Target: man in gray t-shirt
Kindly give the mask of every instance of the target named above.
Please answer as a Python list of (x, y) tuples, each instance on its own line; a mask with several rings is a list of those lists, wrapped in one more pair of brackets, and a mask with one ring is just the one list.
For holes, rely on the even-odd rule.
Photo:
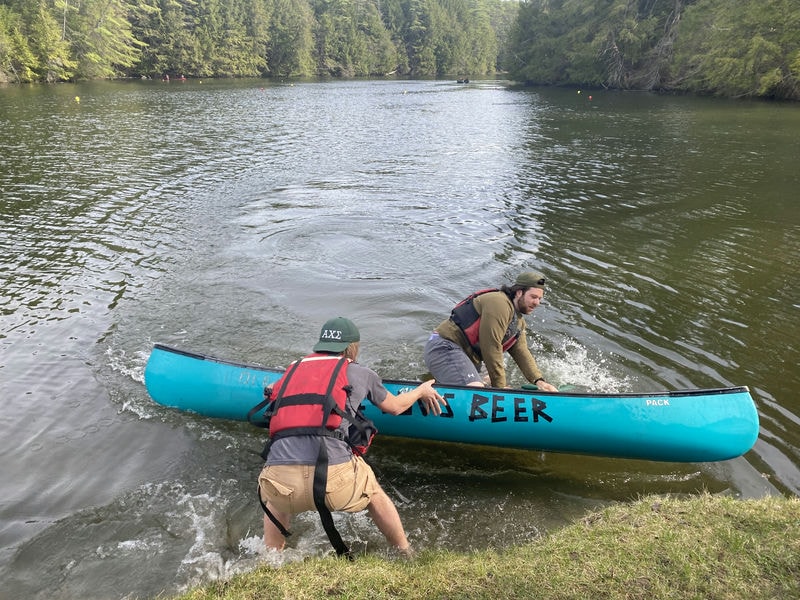
[[(266, 547), (281, 550), (285, 544), (284, 534), (269, 517), (270, 512), (287, 531), (293, 514), (316, 509), (313, 493), (314, 473), (320, 453), (320, 444), (324, 443), (327, 457), (327, 480), (325, 490), (325, 505), (331, 511), (357, 512), (366, 509), (387, 540), (403, 554), (411, 554), (411, 549), (395, 505), (379, 484), (372, 470), (360, 455), (354, 454), (349, 444), (343, 439), (349, 422), (344, 418), (338, 428), (342, 436), (302, 435), (277, 436), (271, 445), (266, 464), (259, 476), (259, 493), (269, 513), (264, 515), (264, 538)], [(317, 368), (312, 362), (323, 365), (331, 359), (346, 359), (346, 380), (352, 389), (346, 402), (346, 411), (353, 416), (364, 399), (370, 401), (383, 412), (395, 415), (401, 414), (419, 400), (425, 404), (428, 414), (439, 415), (446, 401), (432, 386), (433, 380), (423, 383), (414, 389), (395, 396), (384, 387), (380, 378), (374, 371), (355, 362), (359, 351), (360, 333), (350, 319), (338, 317), (325, 322), (313, 354), (301, 360), (301, 368)], [(318, 394), (325, 394), (325, 389), (313, 391)], [(278, 389), (279, 381), (272, 392)]]

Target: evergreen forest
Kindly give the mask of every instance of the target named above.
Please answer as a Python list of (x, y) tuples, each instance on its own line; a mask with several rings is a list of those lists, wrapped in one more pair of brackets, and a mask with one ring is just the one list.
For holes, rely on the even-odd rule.
[(794, 0), (453, 0), (0, 0), (0, 82), (25, 83), (121, 78), (210, 77), (478, 77), (502, 73), (524, 84), (574, 86), (800, 100), (800, 2)]

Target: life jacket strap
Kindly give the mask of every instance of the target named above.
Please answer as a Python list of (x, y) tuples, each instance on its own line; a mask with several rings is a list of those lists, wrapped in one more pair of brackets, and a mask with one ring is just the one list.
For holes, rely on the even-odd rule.
[[(335, 526), (332, 515), (325, 503), (325, 499), (327, 484), (328, 458), (327, 447), (324, 437), (320, 440), (319, 451), (315, 468), (313, 487), (313, 498), (324, 529), (330, 541), (338, 556), (343, 556), (352, 561), (354, 559), (349, 548), (344, 542)], [(326, 430), (325, 426), (328, 416), (336, 407), (336, 403), (333, 397), (332, 392), (340, 370), (348, 362), (343, 358), (335, 368), (330, 381), (325, 400), (321, 428)]]
[(348, 560), (353, 561), (354, 559), (349, 548), (345, 543), (335, 526), (332, 515), (325, 503), (325, 499), (327, 484), (328, 458), (327, 449), (324, 440), (320, 440), (320, 448), (314, 473), (313, 490), (313, 497), (315, 505), (320, 516), (321, 522), (331, 544), (339, 557), (345, 556)]
[(257, 493), (259, 502), (265, 514), (276, 527), (282, 535), (286, 538), (290, 537), (292, 535), (290, 531), (286, 529), (283, 525), (277, 518), (268, 508), (264, 502), (261, 496), (260, 489), (260, 483), (257, 488)]
[(266, 407), (271, 404), (272, 400), (271, 395), (270, 388), (265, 388), (264, 393), (264, 399), (255, 406), (251, 408), (247, 415), (247, 421), (254, 426), (262, 428), (269, 428), (270, 422), (269, 415), (270, 411), (269, 407), (259, 420), (254, 418), (256, 414)]

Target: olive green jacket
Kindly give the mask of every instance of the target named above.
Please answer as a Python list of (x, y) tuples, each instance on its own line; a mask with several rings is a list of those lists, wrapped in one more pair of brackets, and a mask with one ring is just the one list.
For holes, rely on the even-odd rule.
[(508, 352), (520, 369), (525, 378), (532, 383), (543, 376), (527, 346), (526, 324), (522, 316), (516, 312), (511, 301), (503, 291), (483, 293), (474, 299), (473, 304), (480, 317), (479, 338), (480, 356), (472, 349), (463, 331), (450, 319), (445, 320), (436, 329), (440, 336), (457, 343), (479, 370), (483, 358), (493, 387), (506, 387), (507, 385), (502, 346), (502, 340), (512, 320), (516, 318), (520, 334), (518, 339)]

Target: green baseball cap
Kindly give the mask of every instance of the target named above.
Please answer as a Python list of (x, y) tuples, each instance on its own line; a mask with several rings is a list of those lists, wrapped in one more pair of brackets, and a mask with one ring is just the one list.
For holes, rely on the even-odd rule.
[(546, 280), (544, 275), (538, 272), (524, 272), (519, 274), (514, 283), (514, 285), (522, 286), (528, 288), (534, 288), (545, 289), (545, 282)]
[(351, 343), (360, 341), (360, 335), (358, 330), (354, 323), (348, 319), (343, 317), (337, 317), (327, 321), (322, 327), (318, 343), (313, 348), (314, 352), (343, 352)]

